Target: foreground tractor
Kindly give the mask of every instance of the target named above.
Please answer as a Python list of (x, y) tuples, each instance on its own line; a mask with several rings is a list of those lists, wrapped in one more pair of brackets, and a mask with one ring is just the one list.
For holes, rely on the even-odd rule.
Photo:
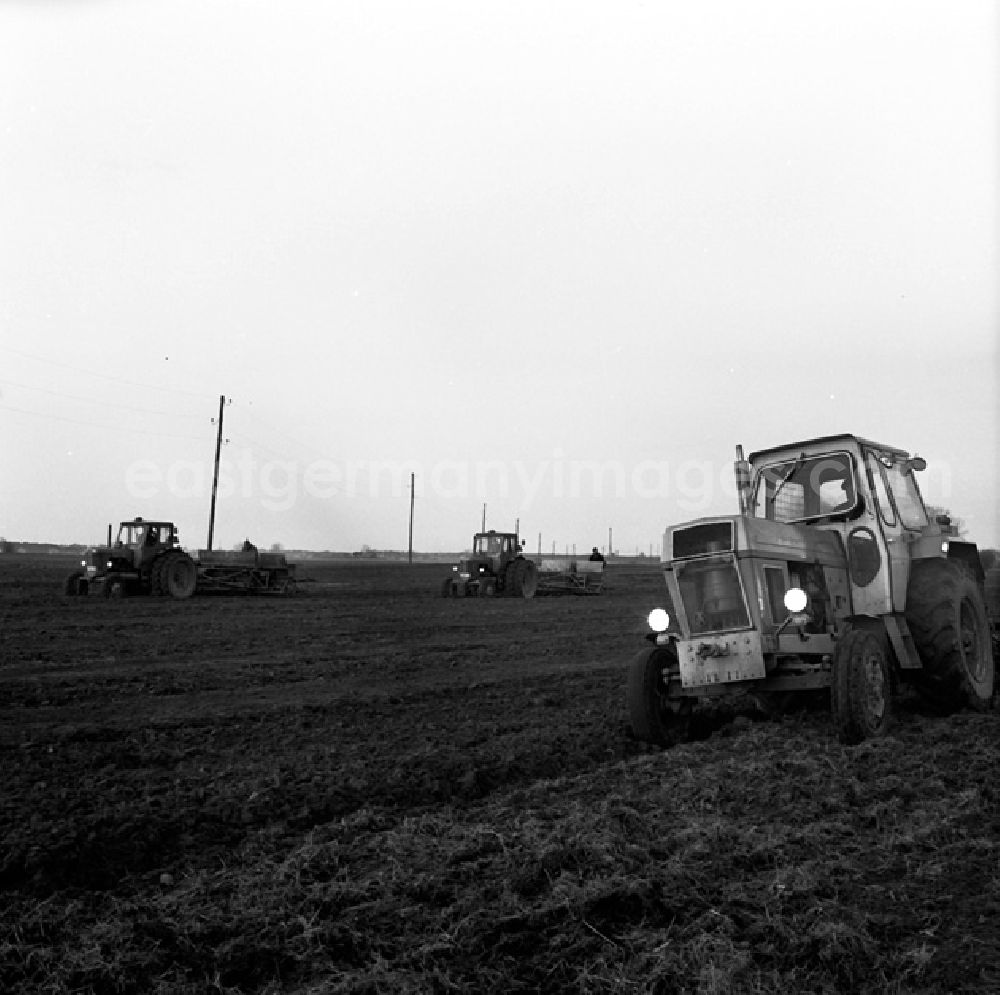
[(471, 555), (452, 567), (452, 574), (443, 582), (442, 593), (445, 597), (507, 596), (532, 599), (538, 587), (538, 571), (534, 561), (524, 558), (521, 544), (516, 533), (502, 533), (491, 530), (474, 535)]
[(107, 545), (88, 550), (80, 566), (67, 577), (64, 590), (67, 595), (83, 595), (98, 591), (111, 598), (133, 595), (152, 595), (186, 599), (197, 593), (229, 591), (243, 593), (260, 592), (289, 594), (295, 591), (295, 566), (288, 563), (282, 553), (261, 553), (248, 541), (240, 552), (201, 550), (197, 560), (180, 547), (176, 528), (172, 522), (137, 519), (121, 523), (116, 541)]
[[(700, 519), (666, 529), (661, 559), (673, 618), (662, 608), (649, 613), (650, 646), (633, 657), (627, 675), (627, 711), (634, 735), (665, 746), (686, 739), (698, 709), (748, 695), (768, 711), (828, 690), (838, 738), (850, 744), (883, 734), (891, 722), (893, 695), (906, 681), (937, 710), (989, 709), (995, 692), (995, 653), (1000, 654), (1000, 603), (986, 607), (987, 578), (975, 543), (959, 539), (947, 516), (929, 518), (914, 476), (927, 462), (898, 449), (845, 434), (759, 451), (746, 460), (738, 447), (735, 467), (741, 514)], [(989, 589), (996, 585), (995, 571), (990, 570)]]

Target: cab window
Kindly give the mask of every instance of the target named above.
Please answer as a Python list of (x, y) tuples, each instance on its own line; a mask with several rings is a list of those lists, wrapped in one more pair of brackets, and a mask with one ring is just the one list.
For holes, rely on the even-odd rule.
[(143, 527), (130, 524), (121, 524), (117, 541), (119, 545), (132, 545), (138, 543), (142, 537)]
[(793, 522), (849, 513), (857, 507), (857, 492), (855, 484), (853, 460), (848, 452), (836, 452), (788, 460), (763, 467), (758, 474), (753, 504), (753, 512), (756, 517), (781, 522)]
[(901, 464), (895, 463), (886, 469), (887, 479), (901, 523), (905, 528), (919, 530), (929, 523), (912, 471), (904, 472)]
[(868, 468), (873, 482), (874, 493), (881, 517), (885, 524), (891, 527), (896, 524), (896, 515), (891, 501), (885, 476), (885, 467), (874, 454), (869, 453), (867, 457)]

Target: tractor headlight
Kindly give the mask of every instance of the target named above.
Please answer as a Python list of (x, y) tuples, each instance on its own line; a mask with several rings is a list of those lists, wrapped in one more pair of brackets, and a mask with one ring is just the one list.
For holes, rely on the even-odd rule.
[(808, 597), (805, 591), (800, 588), (793, 587), (785, 592), (783, 599), (784, 606), (791, 614), (797, 614), (804, 611), (808, 602)]
[(809, 597), (803, 589), (796, 587), (791, 587), (784, 593), (783, 602), (789, 614), (779, 628), (779, 632), (788, 625), (792, 625), (800, 627), (805, 625), (813, 620), (808, 608)]
[(652, 631), (659, 633), (665, 632), (669, 626), (670, 618), (668, 612), (661, 608), (655, 608), (649, 614), (647, 618), (648, 624)]

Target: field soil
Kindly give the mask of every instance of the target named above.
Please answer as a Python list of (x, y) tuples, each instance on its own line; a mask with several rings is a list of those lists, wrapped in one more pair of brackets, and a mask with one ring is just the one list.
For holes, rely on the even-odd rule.
[(297, 596), (103, 600), (62, 596), (63, 559), (5, 554), (0, 566), (0, 992), (334, 992), (956, 993), (1000, 991), (1000, 750), (996, 713), (931, 716), (904, 694), (890, 736), (855, 747), (840, 746), (823, 707), (767, 719), (747, 711), (724, 723), (707, 724), (700, 739), (665, 751), (631, 739), (624, 714), (625, 665), (643, 645), (646, 612), (664, 599), (655, 564), (609, 564), (605, 594), (593, 597), (446, 600), (438, 596), (447, 565), (371, 562), (305, 562)]

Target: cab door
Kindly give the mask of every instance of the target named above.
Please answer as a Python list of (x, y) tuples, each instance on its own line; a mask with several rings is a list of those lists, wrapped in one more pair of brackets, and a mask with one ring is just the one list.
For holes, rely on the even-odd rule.
[(869, 490), (875, 506), (872, 510), (872, 515), (884, 538), (884, 546), (888, 560), (886, 582), (886, 606), (882, 610), (901, 612), (905, 609), (905, 596), (909, 577), (910, 561), (907, 532), (900, 521), (891, 498), (885, 467), (875, 453), (869, 450), (865, 454), (865, 467), (868, 479)]

